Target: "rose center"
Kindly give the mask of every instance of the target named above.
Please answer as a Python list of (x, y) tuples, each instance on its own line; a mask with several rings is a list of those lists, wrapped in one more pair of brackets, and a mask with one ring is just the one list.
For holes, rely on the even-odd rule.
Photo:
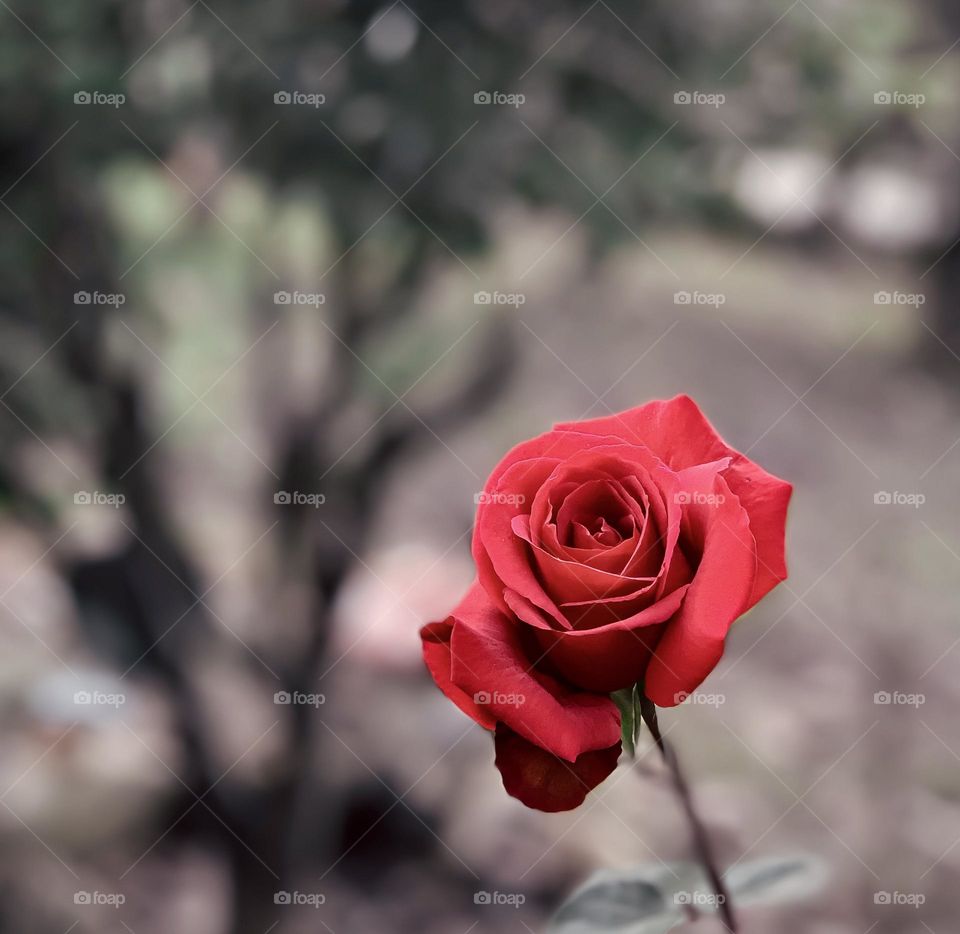
[(638, 532), (638, 520), (642, 526), (642, 518), (631, 512), (625, 491), (609, 481), (594, 481), (582, 484), (568, 492), (555, 516), (558, 541), (567, 546), (590, 549), (615, 547)]
[(589, 527), (589, 531), (593, 538), (600, 544), (609, 547), (617, 544), (626, 537), (618, 528), (610, 524), (606, 518), (602, 517), (596, 517)]

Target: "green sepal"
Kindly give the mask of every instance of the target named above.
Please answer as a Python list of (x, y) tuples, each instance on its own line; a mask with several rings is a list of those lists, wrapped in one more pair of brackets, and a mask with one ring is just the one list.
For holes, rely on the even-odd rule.
[(623, 751), (631, 758), (635, 757), (636, 747), (642, 721), (641, 714), (641, 695), (639, 686), (635, 685), (629, 688), (622, 689), (611, 694), (611, 697), (617, 705), (621, 715), (621, 740)]

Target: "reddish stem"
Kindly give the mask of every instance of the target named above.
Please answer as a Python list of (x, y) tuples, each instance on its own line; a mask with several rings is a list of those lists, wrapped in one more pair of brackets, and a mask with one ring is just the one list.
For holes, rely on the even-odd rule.
[(657, 721), (656, 706), (641, 694), (641, 713), (661, 753), (663, 760), (669, 771), (675, 788), (690, 826), (695, 848), (717, 898), (718, 913), (729, 934), (737, 934), (738, 929), (730, 897), (716, 861), (706, 829), (695, 808), (689, 787), (674, 750), (661, 735)]

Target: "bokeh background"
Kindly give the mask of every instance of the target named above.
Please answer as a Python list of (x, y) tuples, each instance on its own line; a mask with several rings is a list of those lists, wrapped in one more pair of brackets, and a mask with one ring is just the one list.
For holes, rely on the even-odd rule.
[[(571, 815), (530, 813), (502, 791), (489, 737), (440, 696), (421, 668), (417, 627), (450, 609), (473, 575), (468, 548), (475, 494), (505, 449), (552, 424), (690, 392), (729, 441), (796, 486), (789, 528), (790, 580), (733, 629), (726, 658), (693, 702), (663, 713), (724, 866), (790, 853), (813, 854), (827, 869), (825, 885), (807, 900), (743, 911), (745, 932), (941, 934), (955, 929), (960, 848), (960, 734), (957, 730), (960, 386), (960, 12), (946, 0), (701, 0), (626, 2), (222, 0), (0, 0), (0, 206), (0, 931), (218, 934), (539, 932), (564, 895), (592, 870), (691, 858), (689, 834), (664, 772), (647, 746)], [(523, 894), (523, 906), (475, 904), (480, 891)]]

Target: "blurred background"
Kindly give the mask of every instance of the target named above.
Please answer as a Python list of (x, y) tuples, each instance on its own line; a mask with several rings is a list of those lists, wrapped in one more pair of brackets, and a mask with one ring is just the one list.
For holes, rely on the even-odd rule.
[[(0, 224), (0, 931), (231, 934), (388, 931), (454, 934), (540, 931), (564, 895), (593, 870), (691, 858), (689, 834), (664, 772), (646, 746), (570, 815), (531, 813), (502, 791), (490, 739), (435, 690), (421, 664), (418, 625), (445, 615), (472, 578), (469, 542), (475, 494), (505, 449), (553, 424), (690, 392), (729, 442), (796, 486), (788, 535), (791, 579), (733, 629), (726, 657), (692, 702), (663, 713), (724, 866), (791, 853), (812, 853), (828, 867), (827, 884), (809, 900), (743, 912), (745, 932), (938, 934), (955, 929), (960, 823), (958, 604), (960, 417), (960, 10), (949, 1), (725, 0), (548, 3), (156, 0), (0, 0), (0, 150), (3, 166)], [(482, 891), (524, 897), (484, 905)]]

